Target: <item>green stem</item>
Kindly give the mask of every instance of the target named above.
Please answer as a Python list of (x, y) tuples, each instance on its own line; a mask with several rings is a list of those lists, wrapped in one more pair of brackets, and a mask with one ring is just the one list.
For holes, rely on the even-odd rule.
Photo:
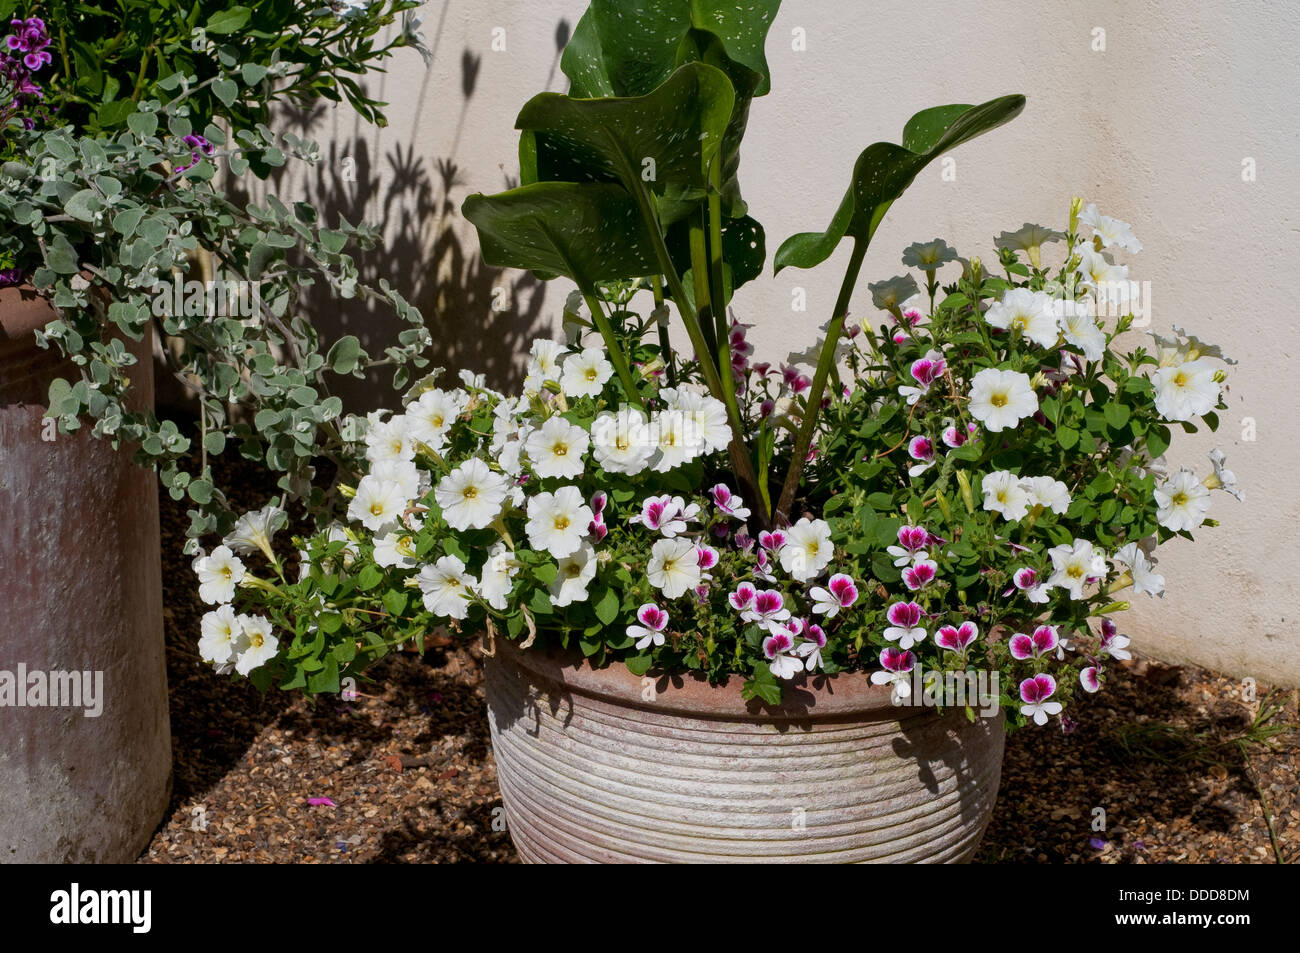
[[(669, 385), (673, 387), (677, 387), (677, 380), (675, 358), (669, 338), (668, 324), (666, 320), (657, 317), (656, 320), (661, 356), (665, 363)], [(661, 276), (655, 274), (651, 279), (652, 289), (656, 312), (665, 307), (662, 285)]]
[(785, 478), (777, 506), (772, 515), (773, 522), (788, 518), (812, 442), (820, 412), (821, 401), (834, 360), (837, 343), (842, 334), (851, 296), (867, 250), (867, 242), (855, 238), (854, 249), (842, 283), (812, 384), (806, 402), (804, 416), (792, 455), (790, 466)]
[(612, 327), (593, 291), (585, 289), (580, 289), (584, 299), (592, 313), (592, 317), (610, 355), (611, 360), (627, 394), (628, 400), (638, 407), (643, 406), (643, 401), (635, 383), (621, 346), (616, 337)]

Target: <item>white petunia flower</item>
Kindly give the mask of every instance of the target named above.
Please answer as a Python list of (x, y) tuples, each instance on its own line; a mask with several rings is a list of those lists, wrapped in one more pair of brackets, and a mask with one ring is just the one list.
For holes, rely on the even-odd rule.
[(468, 395), (461, 391), (446, 391), (436, 388), (424, 393), (406, 409), (407, 429), (411, 438), (427, 446), (435, 452), (441, 451), (447, 443), (447, 433), (468, 404)]
[(1190, 469), (1182, 468), (1163, 484), (1155, 489), (1154, 495), (1158, 508), (1157, 519), (1161, 525), (1173, 531), (1189, 531), (1201, 526), (1211, 505), (1210, 492)]
[(703, 451), (703, 441), (697, 427), (682, 411), (669, 409), (652, 415), (648, 427), (648, 433), (654, 449), (650, 464), (653, 471), (663, 473), (668, 472), (693, 460)]
[(985, 313), (985, 319), (990, 326), (1009, 331), (1019, 330), (1025, 338), (1043, 347), (1052, 347), (1056, 345), (1060, 336), (1056, 312), (1056, 303), (1052, 297), (1041, 291), (1035, 292), (1025, 288), (1014, 288), (1006, 291), (1001, 300), (992, 304)]
[(1084, 599), (1083, 589), (1090, 579), (1104, 577), (1107, 570), (1105, 556), (1095, 545), (1085, 540), (1076, 538), (1073, 544), (1062, 544), (1048, 550), (1048, 555), (1052, 562), (1054, 571), (1047, 585), (1067, 589), (1072, 599)]
[(563, 486), (553, 493), (543, 492), (529, 498), (527, 505), (528, 520), (524, 528), (532, 548), (540, 552), (547, 552), (558, 558), (570, 555), (578, 550), (594, 517), (594, 513), (584, 500), (580, 490), (574, 486)]
[(1092, 300), (1087, 298), (1075, 300), (1062, 300), (1057, 302), (1056, 311), (1065, 340), (1082, 351), (1086, 360), (1094, 362), (1103, 358), (1107, 345), (1105, 333), (1096, 321), (1095, 306)]
[(1208, 489), (1222, 489), (1234, 496), (1239, 501), (1244, 502), (1244, 491), (1238, 487), (1236, 476), (1234, 472), (1226, 468), (1226, 456), (1220, 449), (1214, 448), (1209, 453), (1214, 472), (1212, 476), (1206, 479), (1204, 483)]
[(348, 513), (349, 518), (360, 523), (374, 533), (385, 533), (394, 528), (410, 500), (401, 484), (392, 480), (383, 480), (371, 474), (362, 478), (357, 487), (355, 496), (349, 504)]
[(278, 648), (278, 641), (272, 634), (271, 621), (264, 616), (238, 615), (239, 629), (233, 647), (237, 657), (234, 669), (241, 675), (247, 676), (250, 672), (264, 664), (276, 655)]
[(692, 457), (705, 452), (716, 452), (726, 449), (732, 436), (725, 404), (712, 397), (681, 389), (664, 388), (658, 393), (670, 410), (682, 412), (688, 434), (697, 436), (700, 443)]
[(492, 472), (483, 460), (472, 458), (441, 479), (433, 493), (448, 525), (457, 530), (487, 528), (500, 513), (507, 493), (507, 479), (500, 474)]
[(1092, 203), (1080, 212), (1078, 221), (1092, 228), (1095, 236), (1100, 241), (1103, 248), (1119, 247), (1134, 253), (1141, 252), (1143, 245), (1133, 234), (1131, 225), (1122, 221), (1099, 213), (1096, 204)]
[(235, 652), (235, 643), (239, 636), (241, 628), (233, 607), (229, 603), (205, 614), (201, 621), (201, 636), (198, 643), (198, 649), (203, 660), (220, 666), (230, 663)]
[(531, 433), (525, 442), (525, 450), (534, 471), (539, 477), (546, 478), (553, 477), (575, 479), (582, 475), (584, 467), (583, 456), (589, 448), (590, 438), (587, 432), (558, 415), (545, 421), (541, 427)]
[(667, 599), (677, 598), (701, 583), (701, 572), (699, 564), (700, 551), (692, 540), (683, 538), (657, 540), (652, 548), (646, 571), (647, 577), (652, 585), (661, 590)]
[(981, 479), (981, 486), (984, 498), (983, 510), (1000, 513), (1005, 520), (1016, 521), (1026, 516), (1032, 503), (1029, 495), (1022, 481), (1008, 470), (990, 472)]
[(992, 368), (987, 368), (978, 372), (972, 380), (969, 397), (971, 415), (993, 433), (1016, 427), (1021, 419), (1031, 416), (1039, 410), (1038, 398), (1033, 389), (1029, 377), (1023, 373)]
[(607, 472), (634, 475), (645, 469), (656, 448), (651, 440), (645, 415), (638, 409), (629, 405), (622, 405), (617, 413), (603, 412), (597, 416), (591, 427), (591, 443), (596, 462)]
[(1115, 553), (1113, 560), (1127, 571), (1132, 579), (1134, 593), (1163, 597), (1165, 590), (1165, 579), (1162, 575), (1153, 571), (1153, 562), (1139, 546), (1138, 542), (1130, 542), (1122, 547)]
[(416, 442), (409, 433), (409, 420), (403, 415), (396, 415), (388, 421), (375, 423), (369, 427), (365, 436), (367, 460), (373, 464), (389, 461), (411, 461), (415, 454)]
[(1079, 286), (1089, 290), (1101, 301), (1113, 301), (1118, 303), (1126, 300), (1131, 294), (1127, 265), (1115, 265), (1102, 253), (1085, 246), (1075, 249), (1081, 260), (1077, 270), (1079, 277)]
[(1058, 241), (1066, 238), (1063, 233), (1031, 223), (1026, 223), (1016, 232), (1003, 232), (994, 240), (995, 247), (1000, 250), (1005, 248), (1026, 252), (1034, 268), (1041, 268), (1041, 246), (1046, 243)]
[(412, 461), (390, 460), (371, 465), (368, 477), (373, 483), (384, 483), (391, 482), (397, 484), (404, 501), (408, 502), (423, 495), (421, 487), (427, 488), (428, 473), (420, 470)]
[(199, 596), (206, 604), (217, 605), (233, 602), (236, 585), (245, 577), (245, 568), (241, 560), (225, 545), (215, 547), (210, 555), (196, 557), (191, 565), (199, 580)]
[(376, 538), (373, 551), (376, 564), (388, 568), (413, 569), (418, 565), (414, 537), (408, 533), (394, 531)]
[(428, 610), (436, 615), (461, 620), (466, 617), (469, 606), (469, 595), (477, 586), (476, 580), (468, 573), (462, 560), (455, 556), (447, 555), (438, 559), (434, 564), (422, 567), (416, 578), (423, 597), (423, 603)]
[(491, 607), (499, 611), (504, 611), (508, 605), (508, 597), (513, 585), (513, 580), (521, 568), (521, 564), (513, 552), (506, 547), (504, 543), (498, 541), (489, 551), (488, 557), (483, 567), (477, 590), (480, 595)]
[(550, 587), (551, 601), (554, 606), (563, 607), (575, 602), (586, 601), (588, 597), (587, 586), (594, 577), (597, 567), (597, 559), (594, 549), (589, 542), (583, 541), (576, 552), (559, 559), (557, 573)]
[(260, 550), (270, 559), (275, 560), (271, 539), (277, 531), (287, 525), (287, 514), (282, 508), (272, 505), (268, 505), (260, 510), (243, 514), (235, 523), (230, 534), (222, 541), (234, 551), (243, 555), (250, 555), (254, 552)]
[(525, 394), (535, 395), (541, 391), (547, 381), (559, 383), (560, 372), (560, 363), (564, 348), (562, 343), (547, 339), (535, 339), (532, 343), (530, 351), (530, 360), (527, 366), (524, 387)]
[(800, 582), (806, 582), (820, 575), (829, 564), (834, 554), (834, 548), (829, 524), (823, 520), (810, 520), (804, 517), (784, 532), (786, 539), (778, 554), (781, 566), (791, 577)]
[(1204, 360), (1196, 359), (1176, 365), (1158, 367), (1151, 378), (1155, 393), (1155, 406), (1162, 416), (1171, 421), (1187, 421), (1212, 411), (1220, 400), (1220, 384), (1215, 378), (1215, 369)]
[(1049, 476), (1021, 478), (1021, 485), (1028, 496), (1030, 506), (1039, 505), (1059, 516), (1065, 514), (1072, 502), (1067, 485)]
[(613, 374), (613, 367), (599, 348), (585, 348), (581, 352), (569, 355), (563, 360), (561, 377), (559, 383), (562, 391), (568, 398), (597, 397)]

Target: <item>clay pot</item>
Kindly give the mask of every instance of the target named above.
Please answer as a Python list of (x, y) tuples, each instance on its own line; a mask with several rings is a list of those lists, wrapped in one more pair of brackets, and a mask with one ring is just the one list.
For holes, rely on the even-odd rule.
[(618, 664), (597, 671), (578, 659), (525, 651), (499, 637), (484, 667), (491, 736), (508, 830), (523, 860), (530, 862), (966, 862), (977, 848), (996, 799), (1004, 741), (1002, 715), (969, 721), (957, 710), (940, 717), (933, 708), (893, 706), (888, 687), (872, 685), (862, 672), (794, 680), (780, 709), (743, 701), (739, 678), (717, 687), (695, 678), (639, 678)]
[[(54, 351), (37, 348), (32, 332), (54, 318), (49, 305), (29, 288), (0, 288), (0, 706), (0, 862), (130, 862), (143, 850), (166, 809), (170, 792), (171, 758), (163, 637), (157, 477), (84, 429), (76, 434), (54, 434), (42, 421), (50, 381), (59, 376), (75, 379), (79, 371)], [(139, 360), (131, 376), (141, 406), (152, 400), (152, 359), (149, 338), (127, 344)], [(50, 673), (82, 673), (79, 700), (66, 675), (56, 690)], [(39, 700), (35, 685), (46, 682), (45, 704), (17, 706), (17, 692), (25, 703)], [(97, 680), (102, 678), (102, 694), (95, 700)], [(54, 707), (55, 700), (81, 704)]]

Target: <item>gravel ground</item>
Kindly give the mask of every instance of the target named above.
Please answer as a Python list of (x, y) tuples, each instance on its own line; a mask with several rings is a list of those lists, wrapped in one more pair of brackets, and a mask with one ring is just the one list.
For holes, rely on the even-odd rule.
[[(298, 696), (261, 696), (248, 684), (216, 675), (196, 655), (202, 605), (183, 555), (185, 509), (163, 494), (164, 591), (175, 779), (170, 813), (139, 862), (418, 863), (458, 862), (515, 863), (518, 858), (503, 827), (481, 687), (481, 661), (476, 647), (451, 647), (384, 660), (355, 702), (320, 702), (314, 709)], [(1268, 863), (1300, 861), (1300, 693), (1257, 689), (1257, 700), (1242, 700), (1240, 682), (1204, 670), (1137, 659), (1076, 711), (1078, 725), (1068, 734), (1056, 727), (1019, 731), (1008, 740), (999, 799), (977, 861), (987, 863)], [(225, 475), (223, 485), (241, 487), (241, 505), (251, 508), (262, 503), (260, 472), (240, 464)]]

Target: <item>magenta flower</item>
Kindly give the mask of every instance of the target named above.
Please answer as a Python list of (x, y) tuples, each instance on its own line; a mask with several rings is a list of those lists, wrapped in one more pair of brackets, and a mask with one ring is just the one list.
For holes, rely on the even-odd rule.
[(329, 797), (310, 797), (306, 800), (310, 806), (327, 806), (334, 807), (338, 805)]
[(1050, 675), (1043, 673), (1022, 681), (1019, 687), (1021, 698), (1025, 703), (1020, 710), (1023, 715), (1031, 716), (1036, 725), (1045, 725), (1049, 716), (1059, 714), (1063, 707), (1061, 703), (1048, 700), (1056, 691), (1056, 682)]
[(715, 505), (719, 511), (730, 517), (742, 520), (748, 519), (751, 510), (744, 506), (744, 501), (741, 497), (734, 495), (724, 483), (717, 483), (710, 492)]
[(783, 628), (777, 627), (763, 642), (763, 650), (766, 657), (770, 662), (769, 669), (777, 678), (790, 679), (803, 668), (803, 662), (790, 654), (794, 648), (793, 635)]
[(628, 523), (639, 523), (652, 530), (659, 530), (665, 538), (674, 538), (679, 534), (686, 532), (687, 522), (696, 518), (698, 511), (698, 504), (687, 504), (681, 497), (661, 495), (646, 498), (643, 502), (641, 513), (631, 517)]
[(977, 426), (973, 423), (967, 425), (965, 432), (955, 425), (948, 426), (942, 433), (942, 439), (945, 445), (954, 449), (961, 447), (977, 432)]
[(909, 525), (904, 525), (897, 530), (898, 546), (888, 546), (887, 551), (894, 559), (894, 565), (898, 567), (906, 566), (919, 559), (928, 559), (928, 548), (931, 538), (929, 533), (923, 528)]
[(736, 611), (744, 613), (753, 607), (758, 592), (752, 583), (742, 582), (737, 586), (736, 590), (729, 595), (729, 602)]
[(910, 457), (918, 462), (910, 467), (908, 473), (910, 477), (917, 477), (935, 464), (935, 448), (932, 440), (925, 436), (917, 436), (910, 440), (908, 446), (908, 453)]
[(696, 549), (698, 556), (698, 562), (700, 569), (706, 571), (716, 566), (719, 559), (719, 552), (706, 544), (697, 545)]
[(846, 574), (838, 573), (831, 577), (826, 588), (814, 587), (810, 590), (810, 597), (814, 601), (813, 612), (818, 614), (825, 615), (828, 620), (835, 617), (841, 609), (845, 609), (851, 606), (857, 601), (859, 593), (853, 579)]
[(1079, 675), (1081, 685), (1088, 693), (1096, 693), (1101, 687), (1100, 669), (1095, 666), (1090, 666), (1081, 670)]
[(665, 642), (664, 630), (669, 620), (668, 613), (653, 603), (646, 603), (639, 608), (637, 615), (639, 625), (629, 625), (626, 630), (626, 634), (637, 641), (635, 646), (637, 650), (643, 650), (651, 645), (660, 646)]
[(871, 673), (871, 683), (879, 685), (892, 684), (896, 695), (902, 698), (910, 696), (911, 690), (907, 673), (912, 671), (917, 661), (914, 653), (890, 646), (881, 651), (880, 662), (884, 670)]
[(925, 639), (927, 632), (920, 624), (923, 614), (921, 606), (914, 602), (896, 602), (888, 608), (886, 616), (891, 625), (884, 630), (884, 637), (890, 641), (897, 641), (901, 649), (909, 649), (915, 644)]
[(802, 634), (804, 640), (795, 650), (796, 654), (804, 657), (806, 671), (811, 672), (822, 666), (821, 650), (827, 645), (827, 637), (823, 629), (818, 624), (807, 624)]
[(588, 529), (588, 535), (594, 538), (596, 542), (602, 541), (606, 536), (608, 532), (608, 528), (599, 514), (590, 523)]
[(1055, 626), (1044, 625), (1036, 628), (1032, 636), (1020, 633), (1014, 634), (1009, 643), (1009, 648), (1013, 657), (1019, 660), (1036, 659), (1057, 648), (1059, 639)]
[(940, 627), (935, 634), (935, 641), (938, 646), (948, 650), (964, 654), (978, 637), (978, 629), (972, 621), (966, 621), (957, 627), (947, 625)]
[(1108, 618), (1102, 618), (1101, 623), (1102, 632), (1100, 642), (1100, 650), (1103, 655), (1107, 655), (1120, 660), (1127, 660), (1131, 658), (1131, 653), (1127, 650), (1131, 640), (1126, 636), (1119, 634), (1114, 622)]
[(929, 559), (919, 561), (914, 565), (903, 570), (903, 580), (908, 589), (914, 592), (923, 589), (933, 581), (936, 575), (937, 564)]
[(769, 631), (773, 631), (778, 624), (791, 618), (791, 611), (785, 607), (783, 597), (777, 590), (763, 590), (756, 593), (752, 606), (742, 612), (742, 621), (752, 622)]
[(593, 513), (597, 518), (601, 517), (608, 501), (608, 495), (603, 491), (598, 491), (590, 498), (590, 507)]

